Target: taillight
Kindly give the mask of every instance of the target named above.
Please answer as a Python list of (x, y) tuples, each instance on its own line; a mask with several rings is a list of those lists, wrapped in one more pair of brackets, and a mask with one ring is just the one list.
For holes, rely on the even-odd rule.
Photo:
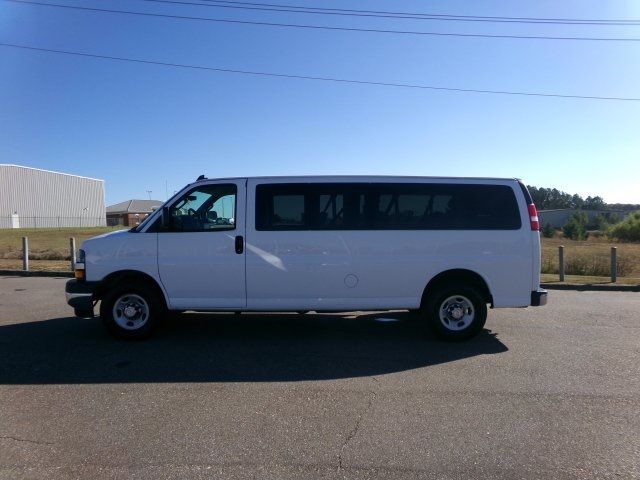
[(530, 216), (530, 226), (532, 231), (539, 231), (540, 229), (540, 224), (537, 211), (535, 204), (532, 203), (528, 205), (528, 212)]

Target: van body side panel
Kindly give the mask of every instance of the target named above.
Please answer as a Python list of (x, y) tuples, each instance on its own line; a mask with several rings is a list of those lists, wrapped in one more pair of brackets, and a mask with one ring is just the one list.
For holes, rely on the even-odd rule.
[(247, 276), (248, 308), (261, 309), (338, 309), (415, 308), (419, 306), (424, 288), (433, 277), (446, 270), (465, 269), (478, 273), (488, 284), (496, 307), (514, 307), (527, 306), (530, 301), (530, 278), (531, 260), (528, 248), (523, 249), (526, 240), (521, 233), (512, 233), (499, 241), (495, 241), (495, 232), (473, 232), (473, 239), (464, 232), (350, 232), (257, 232), (247, 244)]
[[(418, 307), (421, 294), (415, 286), (424, 281), (424, 271), (416, 278), (416, 269), (405, 268), (403, 276), (393, 280), (387, 275), (380, 276), (385, 269), (390, 274), (403, 268), (402, 264), (394, 266), (386, 246), (378, 242), (373, 242), (371, 232), (256, 232), (250, 236), (247, 245), (247, 277), (248, 307), (258, 309), (300, 309), (335, 310)], [(396, 251), (396, 263), (401, 255)], [(396, 285), (390, 288), (392, 282)]]
[(496, 237), (496, 232), (457, 232), (453, 235), (449, 232), (437, 232), (442, 235), (438, 250), (438, 258), (434, 259), (436, 273), (447, 270), (453, 265), (457, 268), (467, 269), (479, 274), (485, 281), (493, 298), (493, 306), (497, 308), (506, 307), (521, 307), (528, 306), (530, 302), (530, 277), (531, 263), (528, 231), (519, 231), (501, 232)]
[[(246, 270), (247, 290), (247, 308), (259, 310), (295, 309), (334, 310), (417, 308), (420, 304), (423, 291), (430, 279), (444, 271), (454, 269), (467, 269), (477, 273), (487, 281), (496, 307), (520, 307), (529, 305), (531, 290), (531, 238), (528, 219), (521, 211), (522, 227), (518, 230), (473, 230), (343, 230), (259, 231), (255, 229), (255, 186), (266, 181), (249, 179), (247, 205), (248, 209)], [(519, 209), (524, 208), (515, 189)], [(496, 184), (518, 186), (504, 181)]]

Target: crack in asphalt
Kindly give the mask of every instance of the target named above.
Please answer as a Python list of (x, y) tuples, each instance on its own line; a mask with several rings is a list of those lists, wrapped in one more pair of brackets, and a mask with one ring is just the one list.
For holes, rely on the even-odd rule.
[(40, 441), (21, 438), (12, 436), (4, 435), (0, 435), (0, 439), (4, 439), (13, 440), (18, 442), (22, 442), (40, 445), (48, 445), (50, 446), (55, 444), (51, 442)]
[[(370, 410), (377, 395), (376, 390), (370, 390), (370, 396), (366, 406), (358, 416), (355, 423), (354, 427), (347, 433), (345, 440), (341, 446), (338, 456), (337, 472), (340, 472), (343, 468), (343, 461), (342, 456), (346, 448), (350, 442), (355, 436), (358, 432), (360, 428), (362, 421), (364, 417)], [(373, 376), (371, 377), (377, 385), (378, 379)]]

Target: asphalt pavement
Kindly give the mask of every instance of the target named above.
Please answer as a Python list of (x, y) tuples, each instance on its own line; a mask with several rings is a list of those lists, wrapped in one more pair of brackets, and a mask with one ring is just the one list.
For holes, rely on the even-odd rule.
[(545, 308), (490, 310), (485, 333), (466, 343), (445, 343), (428, 333), (408, 313), (294, 314), (183, 314), (170, 317), (151, 341), (123, 342), (107, 336), (98, 319), (76, 320), (64, 302), (64, 278), (0, 277), (0, 478), (118, 478), (394, 479), (399, 478), (460, 479), (640, 479), (640, 293), (553, 291)]

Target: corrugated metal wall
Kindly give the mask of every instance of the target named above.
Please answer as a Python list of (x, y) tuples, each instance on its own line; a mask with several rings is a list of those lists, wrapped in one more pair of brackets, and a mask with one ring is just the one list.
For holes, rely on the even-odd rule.
[(12, 228), (12, 214), (17, 213), (21, 228), (77, 227), (106, 226), (106, 214), (104, 198), (104, 181), (82, 177), (11, 165), (0, 165), (0, 228)]

